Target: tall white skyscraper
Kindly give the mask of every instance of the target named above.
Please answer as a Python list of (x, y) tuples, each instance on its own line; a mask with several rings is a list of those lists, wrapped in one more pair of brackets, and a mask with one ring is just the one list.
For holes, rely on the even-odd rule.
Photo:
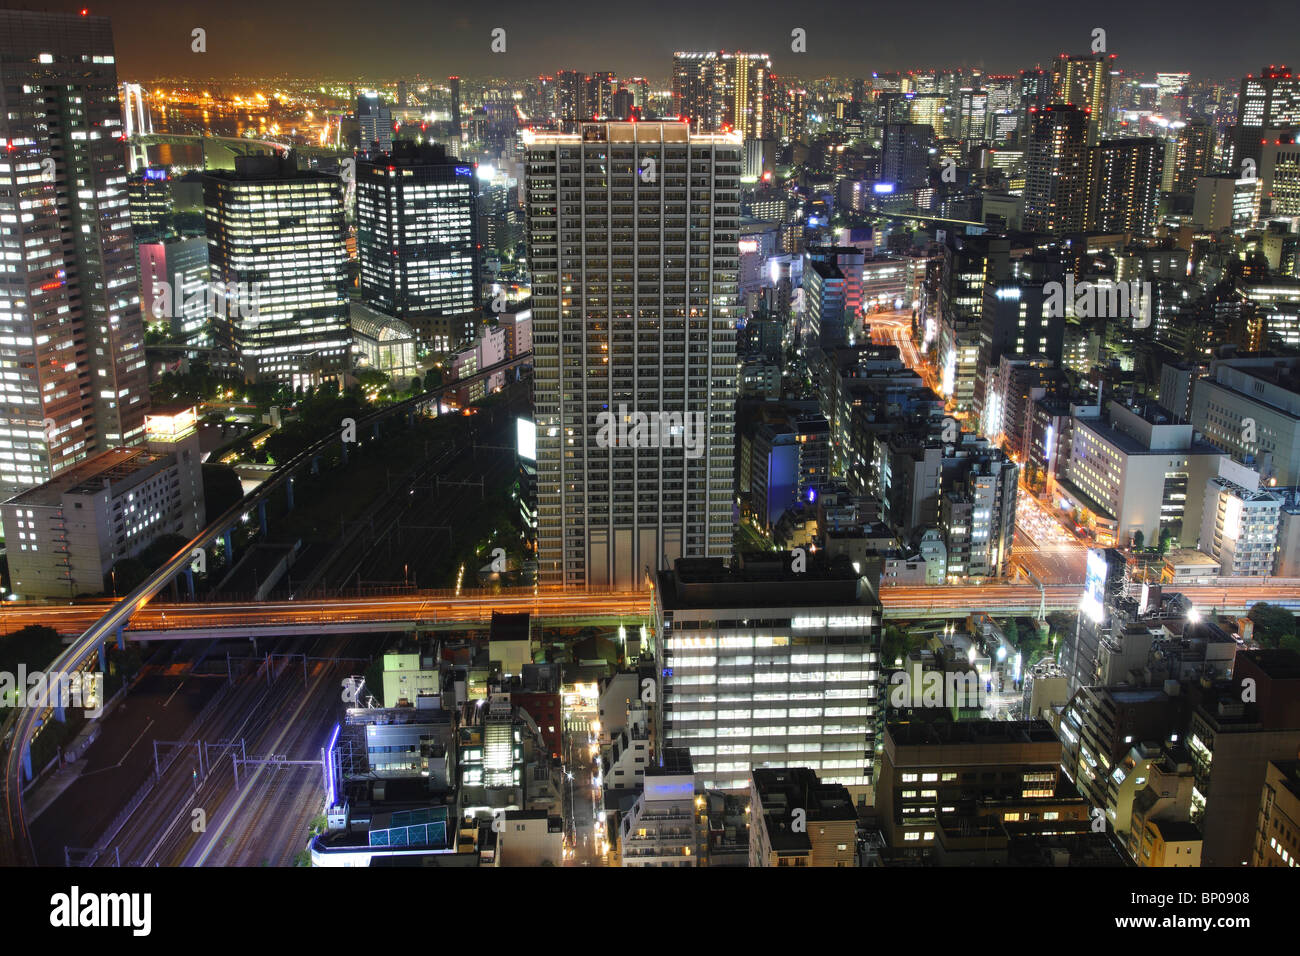
[(645, 587), (647, 575), (681, 557), (727, 557), (731, 554), (733, 434), (736, 371), (734, 321), (737, 305), (740, 133), (691, 134), (686, 123), (584, 123), (578, 133), (526, 133), (529, 254), (533, 277), (539, 576), (543, 585)]
[(0, 492), (36, 485), (97, 451), (142, 441), (149, 398), (136, 265), (129, 209), (123, 123), (109, 19), (69, 14), (0, 10), (0, 82), (6, 92), (0, 120), (0, 238), (4, 258), (0, 276)]

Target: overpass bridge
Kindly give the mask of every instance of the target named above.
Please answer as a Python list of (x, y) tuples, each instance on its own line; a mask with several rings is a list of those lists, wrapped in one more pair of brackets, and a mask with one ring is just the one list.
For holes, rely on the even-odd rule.
[[(645, 591), (570, 592), (532, 588), (506, 588), (494, 593), (393, 589), (353, 596), (280, 598), (263, 601), (175, 602), (146, 601), (121, 628), (121, 639), (138, 641), (274, 637), (301, 634), (419, 632), (484, 628), (494, 612), (526, 612), (543, 625), (556, 627), (642, 623), (650, 616), (650, 595)], [(997, 616), (1037, 617), (1042, 612), (1077, 610), (1083, 591), (1079, 585), (996, 585), (885, 587), (880, 595), (884, 620), (962, 619), (977, 611)], [(1300, 581), (1264, 585), (1244, 583), (1174, 588), (1206, 612), (1241, 616), (1261, 600), (1300, 613)], [(80, 636), (114, 606), (103, 600), (64, 604), (13, 604), (4, 609), (3, 629), (10, 631), (32, 624), (44, 624), (67, 636)]]
[[(292, 511), (295, 478), (307, 470), (318, 473), (322, 457), (337, 447), (346, 463), (349, 445), (359, 445), (378, 436), (383, 423), (400, 416), (411, 422), (416, 414), (437, 416), (442, 398), (448, 393), (531, 361), (533, 352), (528, 351), (427, 392), (347, 421), (277, 468), (268, 479), (218, 517), (127, 596), (113, 604), (93, 608), (100, 615), (47, 667), (48, 672), (73, 673), (81, 670), (97, 655), (103, 662), (107, 642), (114, 639), (121, 648), (134, 616), (143, 611), (162, 590), (183, 575), (191, 597), (194, 592), (191, 565), (200, 549), (208, 548), (219, 538), (224, 539), (228, 555), (233, 555), (233, 529), (256, 508), (263, 533), (267, 527), (267, 503), (273, 494), (283, 490)], [(35, 734), (49, 717), (50, 708), (13, 708), (4, 720), (3, 739), (7, 741), (3, 775), (0, 779), (0, 861), (8, 865), (33, 865), (35, 858), (23, 808), (23, 783), (32, 776), (30, 745)], [(17, 626), (18, 609), (12, 606), (0, 612), (5, 627)], [(40, 607), (38, 624), (60, 620), (50, 605)]]
[(195, 134), (146, 132), (130, 134), (127, 141), (130, 169), (133, 172), (149, 164), (148, 150), (150, 146), (168, 145), (173, 146), (201, 146), (203, 153), (203, 165), (205, 169), (233, 169), (235, 157), (259, 154), (280, 153), (292, 150), (301, 155), (328, 158), (351, 155), (351, 150), (345, 151), (330, 147), (242, 137)]

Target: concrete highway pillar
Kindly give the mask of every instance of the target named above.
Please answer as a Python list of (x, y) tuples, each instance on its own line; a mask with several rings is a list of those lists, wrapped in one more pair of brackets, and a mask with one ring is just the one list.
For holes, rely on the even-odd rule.
[(187, 585), (188, 600), (192, 601), (196, 600), (196, 594), (194, 582), (194, 573), (192, 568), (187, 566), (185, 570), (185, 574)]
[(380, 425), (378, 421), (373, 423), (372, 430), (372, 437), (376, 440), (380, 438)]
[(264, 537), (268, 534), (267, 511), (266, 504), (266, 500), (262, 499), (258, 505), (258, 514), (261, 532)]
[(51, 697), (55, 698), (53, 709), (53, 718), (60, 723), (66, 723), (64, 708), (58, 703), (57, 690), (51, 690)]
[(117, 647), (119, 651), (125, 651), (124, 627), (120, 626), (117, 629)]
[(287, 507), (290, 512), (295, 508), (294, 496), (294, 486), (295, 478), (291, 476), (286, 480)]
[(223, 535), (223, 539), (225, 547), (226, 559), (228, 567), (233, 567), (234, 552), (233, 549), (233, 527), (227, 529)]
[(318, 455), (311, 458), (311, 473), (314, 475), (318, 475), (320, 471), (320, 457)]
[(106, 653), (107, 641), (101, 641), (98, 648), (99, 664), (99, 669), (101, 673), (107, 673), (107, 655)]
[(23, 746), (23, 756), (22, 761), (24, 778), (29, 781), (32, 779), (33, 775), (30, 744)]
[(346, 441), (341, 441), (341, 454), (342, 462), (345, 466), (348, 462), (348, 446)]

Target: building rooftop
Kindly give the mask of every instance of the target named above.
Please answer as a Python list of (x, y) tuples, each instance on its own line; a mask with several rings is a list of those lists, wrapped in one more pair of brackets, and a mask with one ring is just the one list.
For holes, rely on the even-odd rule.
[(563, 133), (540, 130), (525, 130), (522, 135), (525, 145), (575, 144), (582, 142), (617, 142), (676, 143), (696, 145), (742, 145), (742, 137), (740, 132), (719, 132), (711, 133), (691, 132), (687, 122), (672, 121), (668, 122), (647, 121), (643, 122), (603, 122), (583, 123), (579, 133)]
[(1199, 827), (1189, 822), (1173, 820), (1151, 820), (1147, 823), (1156, 829), (1161, 835), (1165, 842), (1190, 842), (1202, 840), (1202, 833)]
[(100, 491), (107, 485), (118, 484), (161, 460), (166, 456), (155, 455), (140, 447), (107, 449), (66, 469), (45, 483), (19, 493), (4, 503), (30, 506), (59, 507), (65, 494), (86, 495)]
[(299, 169), (295, 155), (291, 151), (289, 154), (236, 156), (234, 170), (209, 170), (204, 172), (204, 179), (232, 182), (268, 182), (302, 180), (320, 180), (340, 182), (339, 177), (317, 170)]
[(489, 635), (490, 641), (530, 641), (530, 616), (528, 612), (514, 613), (506, 613), (493, 611)]
[(1271, 761), (1280, 772), (1282, 777), (1281, 783), (1296, 799), (1300, 800), (1300, 760), (1290, 760), (1286, 761)]
[(646, 769), (649, 774), (677, 775), (693, 774), (693, 766), (689, 749), (677, 747), (663, 747), (660, 752), (660, 764)]
[(1165, 556), (1165, 564), (1171, 567), (1203, 567), (1207, 569), (1220, 569), (1220, 563), (1217, 559), (1213, 558), (1194, 548), (1176, 548), (1168, 551)]
[(847, 557), (831, 561), (819, 561), (808, 555), (806, 571), (792, 571), (792, 552), (743, 555), (735, 569), (721, 559), (703, 558), (677, 559), (672, 570), (661, 570), (658, 574), (658, 600), (663, 608), (671, 610), (695, 608), (750, 608), (798, 606), (861, 605), (866, 609), (877, 604), (876, 597), (868, 583), (853, 568)]
[(886, 733), (896, 744), (914, 746), (937, 746), (963, 744), (1047, 743), (1056, 741), (1057, 737), (1049, 724), (1042, 720), (1016, 721), (975, 720), (971, 721), (945, 722), (914, 721), (910, 722), (887, 722)]
[(1286, 649), (1258, 649), (1242, 652), (1242, 657), (1250, 659), (1265, 675), (1274, 680), (1300, 680), (1300, 653)]
[(811, 843), (807, 832), (795, 832), (789, 823), (794, 809), (806, 810), (806, 823), (857, 821), (857, 815), (849, 791), (841, 784), (822, 783), (811, 768), (755, 768), (751, 771), (753, 783), (762, 811), (771, 846), (776, 850), (808, 849)]

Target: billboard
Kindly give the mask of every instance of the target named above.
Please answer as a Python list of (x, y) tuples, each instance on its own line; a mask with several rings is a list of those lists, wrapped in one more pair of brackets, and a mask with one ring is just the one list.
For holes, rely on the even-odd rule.
[(1081, 603), (1081, 610), (1097, 623), (1104, 618), (1105, 593), (1108, 570), (1108, 564), (1103, 551), (1096, 549), (1088, 549), (1085, 573), (1084, 592)]
[(531, 461), (536, 461), (536, 427), (533, 421), (519, 417), (516, 421), (517, 435), (517, 452), (519, 457)]

